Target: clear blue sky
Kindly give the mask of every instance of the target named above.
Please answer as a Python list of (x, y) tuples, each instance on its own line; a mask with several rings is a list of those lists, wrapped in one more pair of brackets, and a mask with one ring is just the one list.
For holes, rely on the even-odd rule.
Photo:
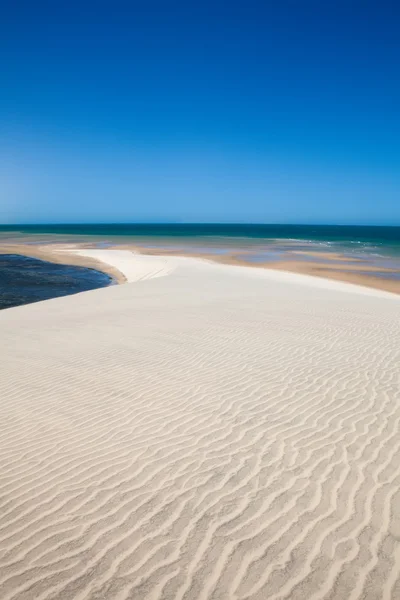
[(400, 3), (362, 0), (304, 1), (180, 2), (87, 2), (38, 2), (9, 2), (2, 6), (0, 29), (0, 223), (161, 221), (400, 224)]

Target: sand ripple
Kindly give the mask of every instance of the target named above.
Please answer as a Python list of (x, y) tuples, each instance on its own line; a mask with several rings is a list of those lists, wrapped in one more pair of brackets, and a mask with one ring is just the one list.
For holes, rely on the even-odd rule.
[(156, 278), (0, 312), (1, 357), (0, 388), (0, 596), (1, 600), (174, 599), (328, 600), (395, 599), (400, 595), (400, 301), (264, 279), (246, 270), (206, 266), (196, 269), (176, 267), (168, 277)]

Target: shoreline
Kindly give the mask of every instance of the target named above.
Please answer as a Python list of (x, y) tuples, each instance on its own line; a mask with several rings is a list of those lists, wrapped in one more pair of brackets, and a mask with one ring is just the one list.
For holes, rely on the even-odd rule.
[(123, 273), (109, 264), (89, 257), (84, 257), (70, 251), (69, 245), (58, 246), (56, 249), (53, 245), (50, 250), (45, 246), (36, 246), (25, 244), (19, 244), (15, 245), (9, 244), (0, 244), (0, 255), (7, 254), (14, 254), (38, 259), (59, 264), (84, 267), (93, 269), (103, 273), (111, 277), (113, 284), (121, 284), (127, 282)]
[[(228, 266), (244, 267), (300, 275), (355, 285), (400, 295), (400, 281), (374, 276), (373, 272), (385, 272), (390, 273), (395, 271), (388, 269), (380, 269), (367, 266), (349, 264), (350, 260), (338, 253), (332, 255), (333, 263), (328, 257), (328, 253), (321, 253), (322, 261), (316, 262), (300, 260), (302, 255), (308, 255), (312, 253), (293, 253), (300, 259), (267, 261), (253, 263), (237, 257), (237, 253), (221, 254), (199, 253), (165, 248), (145, 248), (131, 244), (122, 244), (106, 248), (110, 252), (130, 251), (134, 255), (145, 257), (162, 257), (166, 259), (183, 258), (191, 258)], [(81, 243), (59, 243), (38, 245), (24, 244), (0, 244), (0, 254), (16, 254), (40, 259), (55, 263), (91, 268), (104, 273), (111, 277), (114, 282), (119, 284), (126, 283), (129, 279), (117, 260), (104, 260), (104, 249), (96, 248), (90, 241)]]
[(0, 270), (1, 279), (0, 286), (0, 311), (77, 294), (98, 289), (107, 288), (117, 284), (115, 277), (100, 269), (85, 265), (75, 265), (59, 261), (49, 261), (43, 257), (31, 256), (19, 253), (0, 254), (1, 265)]

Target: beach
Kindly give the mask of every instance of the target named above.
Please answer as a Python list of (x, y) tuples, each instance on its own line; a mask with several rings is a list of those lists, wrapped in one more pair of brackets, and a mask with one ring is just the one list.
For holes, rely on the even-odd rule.
[(359, 226), (238, 224), (153, 224), (120, 224), (32, 225), (0, 226), (0, 254), (18, 254), (57, 263), (86, 267), (102, 271), (120, 283), (127, 281), (123, 272), (117, 268), (113, 260), (105, 262), (97, 259), (95, 250), (125, 250), (145, 256), (162, 256), (165, 260), (181, 256), (201, 259), (228, 265), (252, 267), (306, 275), (350, 283), (400, 294), (400, 227)]
[(0, 254), (12, 254), (32, 257), (51, 262), (90, 268), (102, 271), (118, 283), (123, 283), (127, 281), (124, 271), (124, 264), (121, 269), (114, 259), (121, 252), (129, 251), (131, 260), (136, 260), (130, 255), (142, 255), (144, 262), (156, 257), (168, 262), (175, 257), (186, 257), (200, 259), (225, 265), (240, 266), (311, 276), (315, 278), (330, 279), (393, 293), (400, 294), (400, 258), (388, 263), (390, 266), (377, 265), (370, 261), (368, 255), (362, 259), (337, 252), (312, 251), (302, 252), (289, 248), (278, 258), (268, 251), (260, 255), (255, 249), (239, 252), (238, 248), (222, 246), (224, 251), (213, 252), (209, 247), (196, 248), (189, 243), (176, 248), (169, 243), (162, 245), (149, 246), (136, 243), (124, 243), (120, 239), (109, 247), (114, 252), (108, 255), (107, 263), (98, 258), (103, 255), (102, 241), (59, 242), (54, 239), (50, 242), (44, 243), (19, 242), (4, 240), (0, 242)]
[(43, 600), (214, 599), (291, 600), (394, 599), (400, 596), (400, 372), (400, 296), (384, 291), (302, 273), (228, 265), (182, 256), (144, 256), (125, 249), (76, 248), (59, 248), (58, 255), (118, 276), (123, 284), (1, 311), (0, 430), (0, 597), (4, 600)]

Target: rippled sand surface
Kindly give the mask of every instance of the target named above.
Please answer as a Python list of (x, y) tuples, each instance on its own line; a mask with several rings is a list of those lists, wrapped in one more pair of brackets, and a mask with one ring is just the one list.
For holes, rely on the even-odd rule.
[(219, 266), (182, 258), (160, 263), (153, 257), (146, 270), (141, 263), (140, 281), (2, 311), (0, 317), (0, 599), (5, 600), (252, 599), (256, 600), (395, 599), (400, 597), (400, 306), (399, 298), (372, 290), (248, 268)]

